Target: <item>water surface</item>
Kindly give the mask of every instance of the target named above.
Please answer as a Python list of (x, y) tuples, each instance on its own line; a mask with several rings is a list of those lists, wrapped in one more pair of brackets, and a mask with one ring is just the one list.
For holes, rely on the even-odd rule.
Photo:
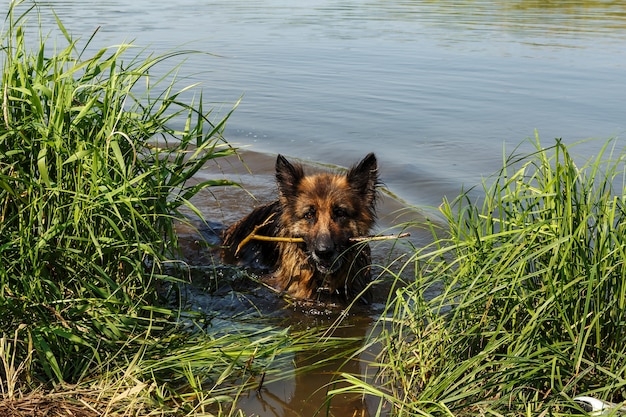
[[(202, 82), (206, 100), (225, 112), (241, 97), (242, 102), (228, 123), (227, 139), (259, 152), (276, 153), (344, 166), (374, 150), (380, 157), (384, 181), (392, 191), (412, 205), (438, 205), (443, 195), (455, 196), (462, 185), (471, 186), (500, 168), (504, 146), (507, 152), (537, 130), (547, 146), (556, 136), (570, 143), (589, 138), (620, 137), (626, 128), (623, 100), (626, 94), (626, 5), (621, 2), (593, 1), (414, 1), (254, 0), (224, 1), (174, 0), (169, 2), (60, 0), (40, 4), (53, 6), (71, 33), (86, 39), (99, 26), (94, 46), (106, 46), (129, 40), (158, 52), (180, 49), (194, 49), (215, 54), (188, 56), (181, 73), (190, 82)], [(590, 156), (598, 152), (599, 142), (579, 147), (580, 154)]]

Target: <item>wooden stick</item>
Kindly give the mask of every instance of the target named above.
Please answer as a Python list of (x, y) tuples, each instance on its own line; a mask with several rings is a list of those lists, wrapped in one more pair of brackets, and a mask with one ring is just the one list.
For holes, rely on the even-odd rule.
[(406, 232), (396, 235), (383, 235), (365, 236), (355, 237), (348, 239), (352, 243), (356, 243), (366, 241), (377, 241), (397, 239), (409, 237), (411, 233)]
[[(238, 255), (242, 247), (246, 245), (250, 240), (256, 239), (256, 236), (260, 236), (255, 233), (261, 228), (265, 226), (273, 221), (273, 217), (277, 214), (276, 213), (272, 213), (262, 224), (255, 226), (252, 232), (241, 241), (238, 245), (235, 254), (236, 257)], [(260, 240), (262, 239), (258, 239), (256, 240)]]
[[(269, 223), (274, 214), (271, 215), (263, 224), (257, 225), (249, 235), (240, 242), (235, 253), (236, 257), (242, 247), (246, 245), (251, 240), (279, 242), (294, 243), (304, 243), (304, 239), (299, 237), (277, 237), (260, 235), (256, 234), (257, 231)], [(367, 241), (377, 241), (397, 239), (409, 237), (410, 233), (407, 232), (396, 235), (386, 235), (366, 236), (354, 237), (349, 239), (349, 242), (356, 243)]]

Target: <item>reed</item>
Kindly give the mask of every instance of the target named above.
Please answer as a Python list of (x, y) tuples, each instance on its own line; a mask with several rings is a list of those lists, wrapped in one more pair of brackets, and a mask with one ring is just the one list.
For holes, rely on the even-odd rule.
[[(123, 57), (132, 45), (100, 50), (94, 56), (84, 57), (87, 44), (82, 47), (70, 37), (60, 21), (57, 26), (65, 36), (66, 47), (48, 52), (43, 39), (38, 51), (30, 52), (26, 46), (26, 13), (16, 17), (12, 5), (7, 20), (8, 30), (3, 34), (2, 117), (0, 124), (0, 292), (3, 313), (0, 319), (0, 327), (10, 335), (23, 323), (30, 323), (22, 331), (37, 354), (37, 374), (46, 379), (69, 382), (78, 379), (102, 359), (99, 353), (108, 345), (114, 349), (140, 328), (149, 330), (155, 313), (151, 308), (157, 300), (158, 266), (174, 254), (177, 239), (172, 226), (181, 206), (189, 205), (189, 199), (202, 188), (221, 183), (209, 181), (192, 186), (185, 183), (208, 160), (226, 155), (234, 151), (221, 139), (220, 130), (225, 120), (213, 125), (200, 105), (182, 103), (170, 84), (153, 97), (160, 80), (139, 92), (138, 83), (149, 79), (148, 72), (157, 64), (177, 54), (141, 59), (137, 56), (125, 63)], [(183, 118), (186, 122), (182, 131), (172, 128), (174, 118)], [(23, 348), (22, 359), (29, 353)]]
[(0, 92), (0, 415), (22, 415), (19, 406), (56, 407), (78, 415), (160, 415), (236, 414), (231, 405), (240, 391), (257, 386), (261, 375), (281, 377), (270, 365), (289, 360), (292, 350), (309, 348), (319, 342), (310, 332), (293, 332), (259, 325), (234, 329), (228, 334), (219, 334), (200, 321), (207, 318), (185, 312), (159, 298), (168, 283), (178, 278), (166, 275), (164, 265), (179, 255), (174, 223), (185, 219), (180, 210), (199, 212), (189, 200), (204, 188), (232, 184), (223, 180), (189, 181), (207, 161), (232, 154), (234, 150), (221, 136), (228, 115), (213, 122), (211, 111), (203, 108), (202, 94), (186, 101), (195, 85), (176, 89), (176, 67), (155, 79), (157, 67), (189, 51), (153, 56), (126, 44), (87, 53), (93, 37), (83, 44), (72, 38), (59, 19), (56, 24), (62, 37), (51, 50), (39, 27), (39, 44), (32, 50), (27, 46), (33, 39), (27, 19), (39, 10), (25, 2), (11, 2), (2, 33), (2, 84)]
[[(494, 181), (483, 184), (484, 196), (476, 201), (466, 192), (452, 202), (446, 201), (439, 207), (446, 224), (442, 229), (432, 224), (434, 243), (429, 247), (416, 250), (412, 261), (418, 264), (415, 280), (398, 289), (381, 320), (382, 332), (376, 341), (385, 346), (377, 365), (380, 386), (376, 387), (346, 376), (352, 383), (351, 389), (379, 397), (393, 408), (393, 415), (465, 415), (488, 414), (567, 415), (579, 409), (572, 400), (577, 395), (589, 395), (617, 403), (626, 401), (626, 259), (625, 152), (615, 148), (617, 141), (608, 141), (597, 156), (579, 168), (571, 154), (571, 149), (559, 141), (545, 149), (535, 137), (536, 152), (527, 156), (506, 158), (502, 170)], [(434, 290), (438, 293), (431, 299), (424, 296)]]

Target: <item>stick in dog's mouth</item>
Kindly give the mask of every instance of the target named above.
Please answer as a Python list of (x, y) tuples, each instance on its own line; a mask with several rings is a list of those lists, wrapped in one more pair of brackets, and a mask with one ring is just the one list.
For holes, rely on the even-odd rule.
[[(246, 245), (251, 240), (253, 240), (293, 243), (304, 243), (304, 239), (300, 237), (279, 237), (259, 235), (255, 232), (260, 228), (267, 224), (266, 222), (261, 225), (256, 226), (254, 230), (245, 238), (240, 242), (235, 253), (238, 254), (242, 247)], [(410, 233), (406, 232), (395, 235), (385, 235), (363, 236), (354, 237), (349, 239), (349, 243), (355, 243), (375, 241), (389, 240), (405, 238), (410, 236)]]

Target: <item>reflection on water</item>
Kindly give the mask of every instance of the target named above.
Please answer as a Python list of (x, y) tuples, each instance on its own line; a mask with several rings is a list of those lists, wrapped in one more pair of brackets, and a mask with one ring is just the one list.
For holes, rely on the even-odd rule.
[[(292, 30), (303, 32), (307, 29), (314, 29), (317, 36), (334, 37), (340, 40), (360, 39), (364, 36), (377, 37), (393, 37), (405, 34), (404, 41), (415, 41), (414, 36), (434, 28), (447, 28), (451, 36), (458, 30), (464, 31), (466, 35), (481, 36), (488, 42), (495, 32), (510, 32), (523, 37), (507, 41), (518, 42), (528, 33), (547, 34), (575, 38), (579, 42), (589, 36), (601, 36), (623, 40), (626, 27), (626, 3), (610, 1), (561, 1), (555, 2), (532, 0), (510, 2), (504, 1), (465, 0), (461, 1), (419, 0), (389, 1), (346, 1), (339, 3), (328, 0), (296, 3), (284, 0), (236, 1), (212, 1), (180, 0), (156, 3), (139, 0), (131, 3), (114, 0), (102, 3), (92, 0), (59, 0), (38, 3), (48, 27), (54, 27), (54, 21), (45, 10), (52, 7), (72, 32), (87, 35), (100, 25), (102, 33), (116, 33), (127, 39), (150, 39), (150, 32), (159, 34), (170, 31), (170, 40), (192, 40), (202, 37), (206, 33), (184, 34), (171, 32), (194, 19), (204, 20), (206, 27), (249, 26), (257, 34), (260, 26), (275, 37)], [(236, 32), (232, 29), (222, 35), (214, 33), (213, 38), (225, 37)], [(194, 27), (201, 32), (204, 27)], [(250, 34), (240, 33), (243, 38)], [(187, 12), (194, 10), (195, 16)]]
[(384, 0), (372, 3), (377, 10), (379, 19), (394, 21), (425, 21), (436, 26), (447, 27), (456, 25), (470, 35), (481, 36), (493, 36), (493, 32), (509, 32), (522, 37), (517, 42), (524, 41), (526, 35), (536, 34), (538, 39), (545, 34), (575, 38), (581, 36), (598, 35), (612, 37), (623, 40), (623, 34), (619, 33), (626, 28), (626, 5), (620, 2), (592, 1), (560, 1), (556, 2), (538, 1), (418, 1), (388, 2)]

